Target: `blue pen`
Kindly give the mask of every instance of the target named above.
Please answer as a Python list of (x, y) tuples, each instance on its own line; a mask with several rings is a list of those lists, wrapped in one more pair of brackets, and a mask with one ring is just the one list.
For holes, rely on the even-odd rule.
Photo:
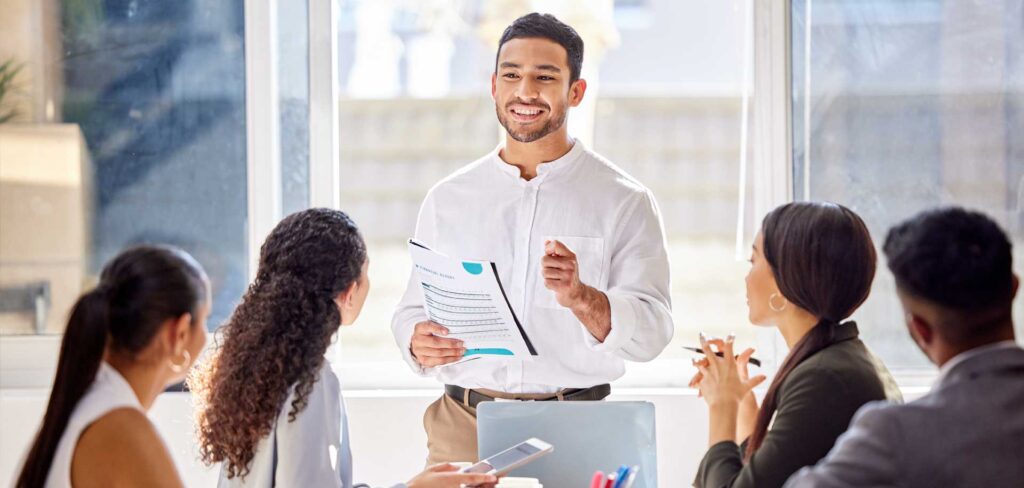
[(639, 465), (634, 465), (629, 471), (627, 478), (622, 487), (623, 488), (631, 488), (635, 481), (635, 479), (639, 470)]
[(612, 486), (612, 488), (618, 488), (622, 487), (627, 477), (629, 470), (628, 466), (622, 465), (618, 470), (616, 474), (615, 482)]

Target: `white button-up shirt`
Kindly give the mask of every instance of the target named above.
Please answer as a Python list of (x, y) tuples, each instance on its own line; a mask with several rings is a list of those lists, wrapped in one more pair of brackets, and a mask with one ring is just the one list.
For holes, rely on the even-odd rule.
[[(460, 259), (493, 261), (512, 307), (538, 354), (531, 359), (483, 358), (463, 363), (423, 369), (411, 354), (410, 343), (416, 323), (427, 320), (417, 279), (414, 273), (393, 317), (392, 328), (398, 345), (410, 366), (419, 374), (433, 375), (446, 384), (516, 393), (550, 393), (562, 388), (582, 388), (613, 381), (624, 374), (624, 360), (649, 361), (658, 355), (672, 338), (669, 264), (660, 212), (650, 191), (615, 165), (576, 142), (569, 152), (557, 160), (539, 165), (535, 179), (522, 179), (518, 168), (503, 161), (499, 155), (501, 147), (442, 180), (428, 192), (419, 214), (415, 238), (439, 252)], [(597, 341), (569, 309), (559, 306), (552, 291), (545, 287), (540, 265), (547, 239), (561, 240), (578, 256), (580, 281), (605, 293), (610, 303), (611, 331), (602, 343)]]

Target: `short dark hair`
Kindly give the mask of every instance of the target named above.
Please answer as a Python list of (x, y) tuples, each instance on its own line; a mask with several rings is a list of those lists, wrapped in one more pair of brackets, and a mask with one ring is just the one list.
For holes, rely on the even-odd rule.
[(560, 21), (554, 16), (550, 14), (542, 14), (534, 12), (520, 17), (505, 29), (500, 39), (495, 61), (495, 71), (497, 71), (498, 58), (503, 45), (510, 40), (522, 38), (541, 38), (550, 40), (560, 45), (566, 50), (570, 73), (570, 84), (580, 79), (584, 48), (583, 40), (572, 27)]
[(997, 224), (984, 214), (957, 207), (951, 207), (926, 211), (890, 229), (883, 249), (898, 287), (906, 293), (948, 309), (971, 314), (1009, 307), (1013, 296), (1012, 246), (1007, 236)]

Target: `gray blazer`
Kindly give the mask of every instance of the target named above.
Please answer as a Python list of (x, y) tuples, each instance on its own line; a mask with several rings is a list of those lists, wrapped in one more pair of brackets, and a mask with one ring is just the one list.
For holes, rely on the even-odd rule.
[(1024, 487), (1024, 351), (1018, 345), (993, 349), (965, 359), (948, 370), (929, 394), (907, 405), (868, 404), (858, 412), (849, 431), (838, 440), (836, 446), (820, 464), (800, 471), (787, 482), (786, 488), (820, 487), (829, 488), (862, 486), (879, 487)]

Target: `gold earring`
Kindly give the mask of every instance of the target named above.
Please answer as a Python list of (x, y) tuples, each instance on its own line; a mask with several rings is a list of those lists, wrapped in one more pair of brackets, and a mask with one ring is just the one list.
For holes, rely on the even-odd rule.
[(191, 355), (187, 350), (183, 350), (182, 353), (183, 360), (180, 364), (176, 364), (173, 360), (168, 360), (169, 367), (174, 373), (179, 374), (185, 371), (188, 367), (191, 361)]
[[(772, 293), (769, 298), (768, 302), (769, 308), (775, 312), (781, 312), (785, 310), (787, 305), (787, 300), (778, 293)], [(783, 302), (782, 306), (776, 307), (774, 301), (776, 297), (782, 298)]]

